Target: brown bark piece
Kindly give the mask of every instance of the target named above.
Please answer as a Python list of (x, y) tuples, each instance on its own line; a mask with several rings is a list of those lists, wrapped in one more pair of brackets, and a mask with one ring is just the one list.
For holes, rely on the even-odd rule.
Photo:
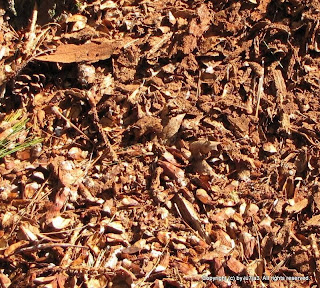
[(233, 257), (231, 257), (227, 262), (227, 267), (235, 274), (240, 275), (245, 269), (245, 265), (244, 265), (238, 260)]
[(117, 48), (121, 47), (123, 43), (122, 41), (108, 40), (103, 40), (100, 42), (91, 42), (79, 45), (73, 44), (62, 44), (58, 46), (56, 50), (52, 53), (48, 55), (41, 55), (35, 58), (36, 60), (50, 62), (64, 63), (85, 62), (91, 62), (91, 63), (110, 58)]
[(277, 99), (277, 102), (280, 106), (281, 109), (282, 105), (282, 104), (284, 100), (286, 97), (287, 91), (286, 86), (281, 70), (275, 69), (272, 70), (272, 71), (275, 83)]

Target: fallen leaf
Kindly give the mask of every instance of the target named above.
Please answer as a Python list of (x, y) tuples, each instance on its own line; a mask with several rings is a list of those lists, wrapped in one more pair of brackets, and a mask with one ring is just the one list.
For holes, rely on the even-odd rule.
[(308, 220), (305, 224), (308, 226), (320, 226), (320, 215), (316, 215), (314, 216)]
[(304, 199), (296, 203), (292, 206), (288, 206), (286, 207), (286, 211), (289, 213), (298, 213), (300, 212), (307, 207), (309, 202), (308, 199)]
[(189, 223), (195, 230), (199, 232), (200, 236), (204, 238), (207, 243), (209, 244), (211, 243), (211, 239), (210, 238), (203, 229), (197, 213), (194, 209), (193, 205), (187, 200), (182, 196), (176, 194), (174, 199), (176, 202), (178, 206), (179, 210), (185, 221)]
[(110, 58), (115, 51), (123, 45), (123, 41), (108, 40), (102, 39), (95, 39), (95, 42), (91, 42), (79, 45), (73, 44), (60, 44), (54, 52), (50, 54), (46, 55), (37, 56), (35, 60), (50, 62), (64, 63), (87, 62), (91, 63)]

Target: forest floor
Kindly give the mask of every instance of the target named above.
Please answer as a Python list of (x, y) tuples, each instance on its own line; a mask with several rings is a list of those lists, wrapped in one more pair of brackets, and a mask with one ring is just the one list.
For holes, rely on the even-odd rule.
[[(38, 1), (0, 1), (0, 141), (21, 118), (28, 121), (24, 130), (13, 141), (18, 144), (35, 137), (42, 142), (0, 158), (0, 287), (45, 287), (49, 288), (78, 287), (194, 287), (320, 287), (319, 229), (320, 223), (320, 3), (316, 1), (278, 0), (158, 1), (142, 0), (86, 1), (82, 0)], [(4, 120), (9, 115), (21, 115), (10, 122)]]

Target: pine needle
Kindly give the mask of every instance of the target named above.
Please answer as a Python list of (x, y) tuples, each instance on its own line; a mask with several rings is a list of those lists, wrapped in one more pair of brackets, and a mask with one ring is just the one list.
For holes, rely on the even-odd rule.
[(21, 141), (20, 137), (26, 134), (24, 133), (30, 129), (25, 128), (29, 120), (23, 116), (22, 110), (17, 111), (12, 113), (6, 116), (0, 124), (0, 158), (4, 157), (18, 151), (20, 151), (42, 142), (43, 140), (42, 138), (34, 137), (29, 137)]

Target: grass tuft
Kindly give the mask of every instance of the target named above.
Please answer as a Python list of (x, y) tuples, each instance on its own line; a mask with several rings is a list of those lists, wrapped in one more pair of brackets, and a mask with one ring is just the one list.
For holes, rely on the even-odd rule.
[(30, 147), (43, 141), (43, 139), (38, 137), (25, 137), (28, 133), (29, 128), (25, 127), (29, 120), (23, 114), (21, 109), (17, 111), (12, 113), (6, 116), (0, 124), (0, 159), (15, 152), (23, 150)]

